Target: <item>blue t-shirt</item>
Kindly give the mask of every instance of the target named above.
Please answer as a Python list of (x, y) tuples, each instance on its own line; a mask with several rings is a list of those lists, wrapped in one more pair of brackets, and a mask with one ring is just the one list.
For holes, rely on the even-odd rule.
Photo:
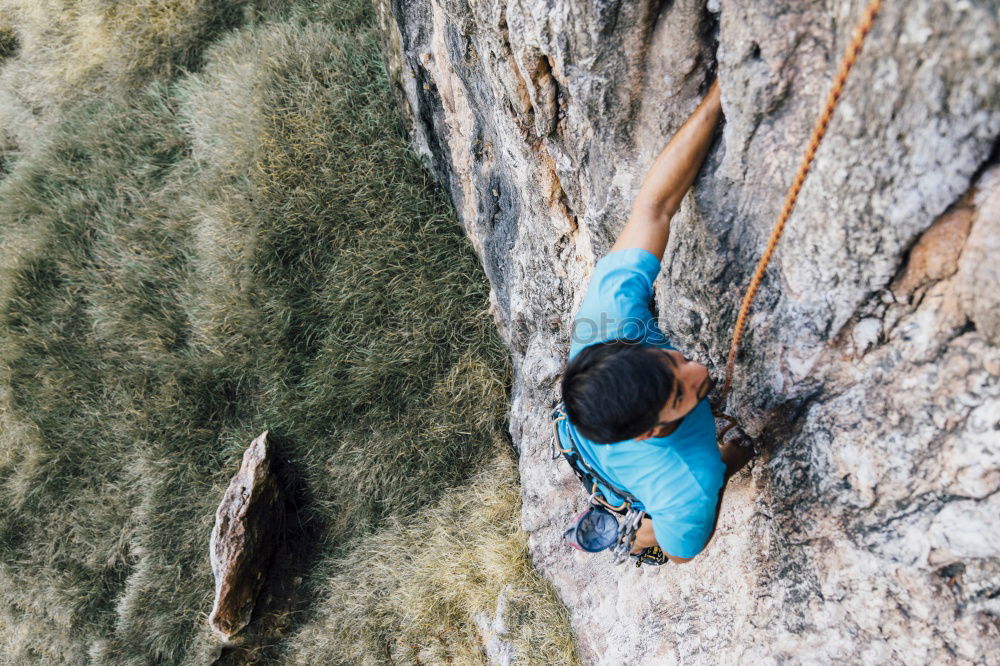
[[(566, 418), (559, 423), (560, 439), (571, 437), (579, 453), (612, 483), (634, 495), (652, 519), (656, 539), (665, 552), (676, 557), (694, 557), (704, 546), (712, 529), (725, 470), (717, 445), (714, 419), (707, 401), (703, 399), (686, 415), (677, 429), (667, 437), (649, 438), (642, 441), (629, 440), (608, 444), (599, 444), (584, 438)], [(611, 252), (596, 263), (585, 298), (574, 320), (570, 359), (588, 345), (616, 338), (642, 338), (643, 344), (673, 349), (655, 322), (650, 307), (653, 295), (653, 282), (660, 269), (660, 261), (651, 253), (639, 247)], [(620, 504), (622, 500), (607, 488), (601, 490), (608, 502)]]

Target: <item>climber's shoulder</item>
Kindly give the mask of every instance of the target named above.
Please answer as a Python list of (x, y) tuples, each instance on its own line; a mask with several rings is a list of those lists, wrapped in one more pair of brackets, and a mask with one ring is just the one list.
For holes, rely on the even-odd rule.
[(570, 358), (588, 345), (616, 338), (639, 338), (651, 345), (667, 346), (667, 341), (655, 323), (650, 305), (653, 297), (653, 283), (660, 269), (660, 261), (646, 250), (639, 248), (626, 248), (608, 253), (597, 262), (592, 273), (586, 294), (574, 319)]

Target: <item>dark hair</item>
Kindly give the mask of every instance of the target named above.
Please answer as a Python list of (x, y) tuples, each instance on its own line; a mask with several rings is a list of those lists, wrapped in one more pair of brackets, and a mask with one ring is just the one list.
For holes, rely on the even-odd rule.
[(633, 438), (653, 428), (659, 422), (658, 413), (675, 390), (676, 380), (672, 371), (637, 339), (617, 339), (584, 347), (568, 364), (561, 383), (561, 390), (567, 416), (581, 434), (596, 443), (611, 443)]

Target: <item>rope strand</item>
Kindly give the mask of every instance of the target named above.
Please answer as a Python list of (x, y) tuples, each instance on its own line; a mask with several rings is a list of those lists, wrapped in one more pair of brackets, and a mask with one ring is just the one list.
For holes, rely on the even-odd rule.
[(849, 72), (856, 60), (866, 37), (880, 8), (882, 0), (871, 0), (862, 15), (844, 55), (820, 116), (814, 128), (804, 156), (787, 194), (780, 214), (773, 228), (765, 250), (761, 257), (742, 301), (735, 326), (726, 367), (726, 379), (722, 390), (720, 404), (726, 405), (731, 387), (736, 356), (752, 303), (793, 209), (798, 195), (807, 176), (818, 148), (825, 134), (845, 84)]

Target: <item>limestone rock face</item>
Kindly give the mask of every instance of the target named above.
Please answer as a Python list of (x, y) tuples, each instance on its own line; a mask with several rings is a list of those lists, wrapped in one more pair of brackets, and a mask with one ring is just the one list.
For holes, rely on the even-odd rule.
[(572, 322), (595, 261), (611, 246), (651, 160), (697, 104), (714, 67), (720, 77), (725, 125), (674, 223), (657, 289), (660, 326), (682, 351), (721, 374), (738, 305), (864, 3), (608, 0), (379, 0), (388, 69), (410, 121), (414, 145), (448, 189), (492, 284), (492, 309), (516, 365), (510, 428), (520, 454), (524, 514), (534, 560), (568, 604), (585, 662), (643, 664), (700, 663), (997, 663), (1000, 578), (1000, 172), (991, 168), (1000, 127), (1000, 32), (996, 1), (885, 3), (850, 79), (751, 315), (729, 407), (765, 451), (730, 487), (714, 542), (690, 564), (653, 569), (611, 568), (607, 556), (578, 553), (561, 545), (560, 532), (585, 499), (568, 466), (548, 460), (548, 410), (557, 398)]
[(249, 623), (256, 597), (266, 578), (267, 568), (273, 554), (282, 516), (279, 500), (279, 488), (271, 466), (266, 430), (245, 451), (240, 469), (232, 479), (216, 514), (216, 521), (210, 539), (210, 555), (215, 584), (215, 599), (209, 619), (210, 628), (224, 640), (228, 641)]

